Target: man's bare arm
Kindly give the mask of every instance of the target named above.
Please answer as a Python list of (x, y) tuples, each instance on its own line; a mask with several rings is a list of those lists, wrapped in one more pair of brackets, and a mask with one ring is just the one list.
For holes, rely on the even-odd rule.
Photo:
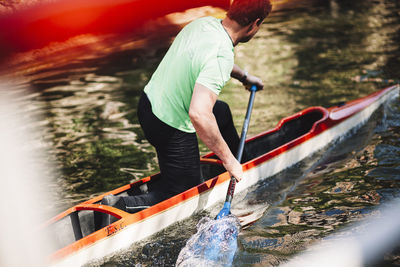
[(243, 172), (240, 164), (231, 152), (220, 132), (214, 115), (212, 111), (217, 98), (216, 94), (206, 87), (200, 84), (196, 83), (194, 89), (189, 110), (189, 116), (195, 128), (198, 135), (205, 145), (221, 159), (226, 170), (239, 181), (243, 178)]
[(238, 66), (235, 63), (234, 65), (231, 73), (231, 77), (236, 79), (240, 81), (244, 80), (248, 74)]

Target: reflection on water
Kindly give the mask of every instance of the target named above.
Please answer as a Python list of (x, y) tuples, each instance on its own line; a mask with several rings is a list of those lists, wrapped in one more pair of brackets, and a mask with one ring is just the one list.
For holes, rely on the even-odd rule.
[(7, 65), (9, 70), (0, 69), (5, 77), (16, 82), (16, 89), (23, 88), (27, 85), (34, 90), (26, 100), (32, 111), (40, 114), (43, 119), (41, 123), (47, 127), (42, 141), (52, 144), (49, 160), (57, 162), (59, 175), (54, 180), (60, 200), (56, 205), (56, 209), (60, 211), (100, 193), (113, 189), (158, 171), (158, 166), (154, 150), (145, 139), (138, 123), (136, 109), (139, 96), (171, 42), (171, 38), (176, 35), (182, 24), (186, 23), (192, 18), (209, 14), (219, 14), (220, 9), (204, 8), (189, 10), (178, 15), (174, 14), (149, 22), (140, 30), (136, 29), (134, 34), (121, 36), (107, 35), (101, 36), (87, 35), (77, 36), (63, 43), (54, 43), (40, 50), (32, 51), (13, 57)]
[[(46, 129), (40, 141), (52, 144), (48, 160), (58, 162), (58, 176), (54, 180), (55, 193), (60, 194), (62, 200), (56, 205), (59, 210), (136, 179), (157, 171), (157, 164), (154, 151), (144, 138), (136, 116), (136, 105), (140, 94), (179, 28), (160, 20), (154, 25), (133, 36), (116, 38), (112, 36), (81, 36), (14, 59), (12, 66), (14, 75), (23, 75), (26, 83), (35, 89), (25, 100), (31, 112), (42, 116)], [(396, 0), (379, 1), (367, 0), (331, 0), (323, 1), (303, 0), (288, 4), (286, 9), (277, 11), (263, 25), (255, 39), (236, 48), (236, 63), (266, 82), (265, 90), (257, 94), (248, 135), (257, 134), (274, 126), (279, 119), (311, 105), (331, 106), (336, 103), (358, 98), (388, 85), (382, 79), (400, 79), (400, 2)], [(399, 197), (400, 160), (400, 108), (398, 100), (386, 109), (383, 125), (379, 116), (348, 141), (297, 166), (264, 183), (246, 196), (250, 205), (272, 205), (258, 222), (243, 231), (239, 238), (239, 248), (234, 261), (234, 266), (267, 266), (276, 265), (321, 238), (349, 223), (376, 212), (375, 206), (391, 198)], [(185, 242), (194, 232), (194, 226), (206, 212), (162, 232), (154, 238), (132, 248), (127, 252), (101, 262), (105, 266), (124, 266), (139, 263), (151, 266), (163, 265), (172, 266)], [(241, 127), (248, 99), (240, 83), (230, 81), (220, 97), (230, 104), (237, 128)], [(373, 76), (371, 80), (359, 79), (366, 73)], [(394, 262), (397, 257), (388, 255), (386, 260)], [(207, 149), (201, 145), (202, 153)]]
[[(53, 142), (53, 151), (60, 164), (59, 170), (63, 178), (64, 189), (67, 193), (66, 197), (73, 198), (74, 202), (86, 199), (93, 194), (112, 189), (148, 174), (155, 169), (154, 154), (148, 144), (142, 142), (143, 138), (137, 121), (135, 108), (141, 89), (148, 78), (149, 72), (131, 73), (120, 72), (109, 76), (89, 72), (73, 76), (68, 76), (69, 84), (52, 86), (41, 90), (39, 94), (31, 99), (40, 107), (48, 123), (46, 131), (43, 138), (47, 141)], [(126, 82), (127, 75), (135, 83), (131, 84)], [(35, 81), (37, 85), (43, 86), (44, 82)]]
[(56, 206), (56, 210), (63, 210), (94, 195), (110, 190), (157, 171), (158, 167), (153, 148), (145, 141), (136, 116), (136, 107), (140, 94), (170, 42), (170, 37), (177, 31), (176, 27), (164, 22), (164, 34), (160, 35), (152, 32), (145, 39), (139, 34), (132, 36), (126, 36), (116, 39), (112, 36), (79, 36), (63, 44), (54, 44), (44, 49), (15, 57), (12, 63), (14, 68), (12, 73), (8, 74), (9, 80), (23, 74), (24, 80), (18, 80), (21, 88), (25, 86), (23, 82), (28, 83), (35, 91), (27, 96), (27, 103), (32, 111), (39, 114), (43, 119), (42, 124), (47, 125), (41, 141), (51, 143), (50, 160), (58, 162), (58, 174), (55, 182), (60, 201)]

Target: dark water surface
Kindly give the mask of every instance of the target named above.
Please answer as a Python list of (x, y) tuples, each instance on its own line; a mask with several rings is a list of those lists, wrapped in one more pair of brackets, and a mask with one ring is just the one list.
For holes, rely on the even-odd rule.
[[(136, 116), (136, 107), (139, 96), (180, 27), (162, 24), (160, 32), (151, 27), (133, 35), (117, 39), (113, 36), (85, 36), (33, 53), (34, 61), (16, 59), (13, 67), (26, 78), (23, 83), (33, 86), (33, 91), (26, 99), (32, 111), (42, 116), (41, 124), (45, 126), (42, 141), (51, 145), (49, 161), (56, 161), (57, 173), (51, 192), (59, 197), (53, 208), (60, 211), (89, 198), (158, 171), (154, 149), (145, 141)], [(271, 128), (282, 118), (307, 107), (316, 105), (328, 107), (337, 103), (361, 97), (389, 85), (400, 78), (400, 2), (396, 0), (336, 0), (314, 1), (309, 0), (296, 3), (274, 13), (264, 24), (255, 39), (236, 48), (236, 63), (264, 80), (266, 85), (265, 90), (257, 94), (249, 132), (250, 136)], [(249, 206), (260, 205), (268, 208), (255, 224), (241, 231), (234, 266), (275, 266), (308, 247), (315, 241), (323, 238), (352, 223), (375, 213), (381, 203), (400, 196), (400, 104), (397, 98), (376, 114), (370, 122), (353, 136), (304, 162), (260, 184), (244, 197)], [(114, 266), (173, 266), (181, 248), (193, 233), (200, 218), (209, 213), (205, 212), (186, 221), (177, 224), (127, 251), (106, 259), (93, 265)], [(249, 96), (238, 82), (230, 81), (220, 97), (231, 105), (236, 125), (240, 130)], [(388, 253), (382, 266), (400, 265), (399, 253)], [(201, 146), (203, 154), (207, 149)]]

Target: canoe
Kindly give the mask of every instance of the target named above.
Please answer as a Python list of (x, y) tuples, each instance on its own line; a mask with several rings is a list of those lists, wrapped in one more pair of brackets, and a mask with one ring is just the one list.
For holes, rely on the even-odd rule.
[[(44, 228), (50, 231), (57, 243), (56, 251), (49, 257), (52, 266), (79, 266), (127, 247), (154, 234), (179, 221), (183, 220), (196, 213), (222, 203), (225, 197), (230, 178), (228, 174), (223, 167), (221, 162), (212, 152), (201, 158), (202, 175), (205, 182), (155, 205), (141, 211), (131, 214), (113, 207), (99, 204), (103, 196), (110, 194), (119, 195), (132, 195), (151, 191), (160, 186), (160, 175), (156, 174), (98, 196), (73, 207), (52, 218), (44, 224)], [(244, 173), (244, 178), (236, 187), (237, 194), (261, 181), (278, 173), (312, 155), (330, 144), (351, 134), (365, 123), (378, 108), (390, 99), (399, 95), (399, 86), (395, 85), (384, 89), (362, 98), (329, 108), (319, 107), (311, 107), (281, 120), (275, 128), (257, 135), (246, 140), (246, 157), (242, 161)], [(115, 217), (116, 221), (103, 227), (99, 227), (97, 216), (103, 213)]]

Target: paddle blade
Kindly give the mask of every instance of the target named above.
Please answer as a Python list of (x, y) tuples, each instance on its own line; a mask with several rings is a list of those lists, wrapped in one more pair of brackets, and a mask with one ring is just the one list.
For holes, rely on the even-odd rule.
[(231, 203), (229, 202), (225, 202), (223, 207), (216, 217), (215, 219), (219, 220), (220, 219), (230, 214), (231, 214), (230, 210), (231, 206)]
[(227, 215), (217, 221), (207, 217), (201, 219), (197, 226), (197, 233), (190, 238), (185, 246), (181, 251), (178, 257), (176, 264), (177, 267), (195, 266), (232, 266), (233, 259), (237, 248), (237, 239), (240, 229), (240, 224), (238, 218), (232, 215)]

